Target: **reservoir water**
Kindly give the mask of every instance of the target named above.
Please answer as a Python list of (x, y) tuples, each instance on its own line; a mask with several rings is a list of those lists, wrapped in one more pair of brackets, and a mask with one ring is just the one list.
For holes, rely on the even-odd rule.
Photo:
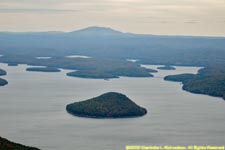
[[(65, 76), (68, 70), (62, 70), (62, 72), (56, 73), (26, 72), (27, 65), (9, 66), (5, 64), (0, 64), (0, 68), (7, 70), (8, 75), (1, 77), (8, 80), (9, 85), (0, 88), (0, 136), (7, 138), (15, 142), (37, 147), (46, 150), (124, 150), (126, 145), (224, 145), (225, 141), (225, 101), (219, 98), (190, 93), (182, 90), (181, 83), (164, 81), (163, 77), (170, 74), (189, 73), (196, 73), (199, 68), (193, 67), (176, 67), (176, 70), (159, 70), (159, 72), (154, 74), (154, 78), (131, 78), (123, 77), (107, 81), (103, 80), (74, 78)], [(110, 91), (120, 92), (125, 94), (139, 105), (147, 108), (148, 114), (143, 117), (138, 118), (120, 119), (95, 119), (76, 117), (70, 115), (66, 112), (65, 108), (68, 103), (88, 99)], [(155, 68), (158, 66), (144, 66), (150, 68)]]

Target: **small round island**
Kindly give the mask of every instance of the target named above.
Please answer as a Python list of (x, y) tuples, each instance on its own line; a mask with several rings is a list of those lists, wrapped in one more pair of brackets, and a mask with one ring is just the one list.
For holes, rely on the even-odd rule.
[(70, 104), (69, 103), (66, 107), (67, 112), (73, 115), (81, 117), (96, 118), (123, 118), (138, 117), (143, 116), (147, 113), (146, 109), (139, 106), (128, 98), (128, 97), (120, 93), (113, 92), (109, 92), (101, 95), (97, 97), (93, 98), (83, 101), (77, 102)]
[(157, 67), (157, 69), (164, 70), (176, 70), (176, 68), (169, 65), (164, 65), (166, 66)]

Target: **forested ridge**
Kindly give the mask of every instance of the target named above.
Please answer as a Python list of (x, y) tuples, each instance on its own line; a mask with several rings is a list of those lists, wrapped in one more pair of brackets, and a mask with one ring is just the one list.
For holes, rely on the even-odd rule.
[(12, 142), (4, 138), (0, 137), (0, 150), (40, 150), (40, 149), (32, 147), (27, 146), (20, 144)]

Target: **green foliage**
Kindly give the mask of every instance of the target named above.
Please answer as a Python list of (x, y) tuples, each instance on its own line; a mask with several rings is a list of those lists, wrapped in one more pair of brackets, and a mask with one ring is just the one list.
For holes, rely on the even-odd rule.
[(153, 77), (153, 75), (148, 72), (155, 72), (155, 70), (147, 69), (139, 67), (124, 67), (122, 66), (115, 69), (116, 70), (108, 71), (108, 73), (117, 75), (118, 76), (122, 76), (137, 77)]
[[(0, 78), (0, 86), (3, 86), (8, 84), (8, 82), (4, 79)], [(0, 76), (4, 76), (8, 74), (7, 73), (5, 70), (1, 69), (0, 70)]]
[(105, 72), (101, 70), (102, 71), (98, 70), (83, 70), (79, 71), (76, 71), (67, 73), (67, 76), (77, 77), (86, 78), (101, 79), (107, 79), (114, 78), (118, 78), (118, 76), (108, 73)]
[(0, 76), (8, 75), (7, 74), (7, 72), (5, 70), (1, 69), (0, 70)]
[(8, 63), (8, 66), (18, 66), (18, 64), (16, 63)]
[(0, 86), (3, 86), (8, 84), (8, 82), (4, 79), (0, 78)]
[(169, 65), (164, 65), (166, 66), (158, 67), (157, 68), (157, 69), (166, 70), (173, 70), (177, 69)]
[(170, 81), (183, 82), (184, 82), (193, 78), (194, 77), (196, 76), (194, 74), (190, 74), (186, 73), (187, 74), (174, 75), (170, 75), (165, 77), (164, 80)]
[(67, 105), (66, 110), (70, 113), (77, 116), (89, 117), (98, 118), (117, 118), (134, 117), (146, 115), (147, 111), (146, 109), (139, 106), (130, 100), (129, 98), (122, 94), (113, 92), (109, 92), (94, 98), (86, 100), (86, 101), (77, 102)]
[(0, 150), (41, 150), (33, 147), (30, 147), (15, 143), (8, 140), (4, 138), (0, 137)]
[(30, 71), (39, 72), (60, 72), (60, 69), (49, 67), (29, 67), (31, 68), (27, 68), (26, 71)]
[(85, 78), (89, 78), (102, 79), (102, 78), (106, 79), (115, 78), (119, 78), (119, 76), (137, 77), (153, 77), (153, 75), (152, 75), (148, 72), (152, 71), (144, 68), (138, 67), (133, 67), (125, 68), (127, 67), (121, 68), (120, 69), (118, 65), (118, 68), (116, 68), (113, 70), (108, 69), (104, 70), (103, 69), (89, 70), (84, 70), (76, 71), (68, 73), (66, 74), (69, 76), (80, 77)]

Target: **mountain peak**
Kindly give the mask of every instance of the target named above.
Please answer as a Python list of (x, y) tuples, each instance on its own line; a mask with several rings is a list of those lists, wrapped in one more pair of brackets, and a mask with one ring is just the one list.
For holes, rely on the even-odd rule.
[(117, 31), (108, 27), (90, 26), (92, 27), (88, 27), (83, 29), (81, 29), (70, 33), (75, 33), (85, 35), (118, 35), (123, 34), (123, 32)]

